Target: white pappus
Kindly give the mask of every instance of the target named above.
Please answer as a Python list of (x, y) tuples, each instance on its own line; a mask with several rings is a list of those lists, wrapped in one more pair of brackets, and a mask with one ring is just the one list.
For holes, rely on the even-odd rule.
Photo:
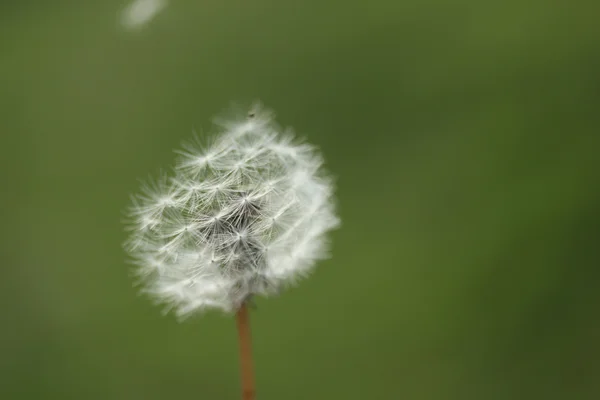
[(167, 0), (134, 0), (122, 11), (120, 19), (123, 26), (128, 29), (137, 29), (143, 27), (156, 17), (157, 14), (166, 8), (167, 4)]
[(274, 120), (273, 113), (255, 103), (247, 114), (216, 121), (218, 132), (210, 146), (204, 147), (198, 138), (184, 144), (171, 177), (165, 174), (142, 185), (140, 194), (134, 196), (127, 212), (129, 233), (125, 246), (148, 293), (160, 302), (168, 304), (181, 318), (210, 307), (232, 312), (253, 295), (268, 295), (306, 275), (317, 261), (328, 257), (326, 233), (339, 225), (333, 198), (334, 183), (322, 167), (323, 161), (317, 150), (309, 144), (296, 142), (290, 130), (282, 132)]

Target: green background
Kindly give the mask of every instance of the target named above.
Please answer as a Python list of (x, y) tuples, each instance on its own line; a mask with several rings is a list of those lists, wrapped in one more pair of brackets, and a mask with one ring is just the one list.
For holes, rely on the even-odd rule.
[(344, 225), (333, 234), (333, 258), (319, 264), (313, 276), (277, 299), (260, 299), (251, 319), (259, 399), (600, 399), (600, 31), (598, 2), (436, 0), (372, 1), (174, 1), (144, 29), (129, 33), (117, 24), (124, 1), (24, 1), (0, 2), (0, 96), (1, 236), (0, 397), (4, 399), (239, 399), (238, 356), (234, 319), (214, 312), (181, 324), (135, 293), (123, 249), (122, 213), (141, 178), (173, 162), (175, 148), (195, 129), (209, 133), (211, 118), (235, 101), (260, 100), (277, 111), (278, 120), (321, 147), (330, 170), (337, 176), (339, 211)]

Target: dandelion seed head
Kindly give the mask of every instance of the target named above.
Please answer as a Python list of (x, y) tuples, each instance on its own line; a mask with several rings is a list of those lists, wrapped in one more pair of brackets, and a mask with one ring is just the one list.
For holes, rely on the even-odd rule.
[(318, 261), (328, 257), (327, 233), (339, 225), (333, 198), (333, 183), (321, 166), (322, 158), (314, 147), (296, 141), (290, 131), (283, 132), (275, 122), (273, 113), (256, 103), (245, 113), (218, 119), (216, 123), (219, 132), (206, 147), (197, 136), (177, 151), (178, 156), (172, 176), (163, 175), (142, 184), (140, 193), (134, 196), (127, 214), (129, 234), (125, 247), (132, 258), (147, 293), (183, 317), (211, 308), (234, 312), (250, 296), (276, 294), (284, 287), (307, 275)]

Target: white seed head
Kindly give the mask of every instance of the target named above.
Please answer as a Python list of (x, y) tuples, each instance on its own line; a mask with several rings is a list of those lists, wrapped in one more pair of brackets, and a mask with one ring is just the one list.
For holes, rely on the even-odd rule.
[(246, 115), (218, 120), (219, 133), (208, 147), (202, 146), (198, 138), (183, 145), (172, 176), (160, 175), (158, 179), (143, 184), (139, 195), (134, 196), (128, 212), (130, 233), (125, 246), (137, 267), (136, 271), (143, 280), (146, 291), (159, 301), (168, 304), (181, 318), (210, 307), (232, 312), (251, 296), (275, 294), (283, 287), (306, 275), (313, 267), (316, 261), (327, 257), (326, 233), (339, 225), (333, 201), (333, 183), (321, 166), (322, 160), (316, 149), (307, 144), (295, 143), (292, 132), (281, 133), (273, 118), (273, 113), (256, 103)]

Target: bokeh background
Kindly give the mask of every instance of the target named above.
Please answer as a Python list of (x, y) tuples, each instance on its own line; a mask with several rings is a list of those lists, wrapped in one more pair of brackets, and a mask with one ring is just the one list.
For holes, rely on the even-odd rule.
[(140, 179), (172, 163), (174, 149), (195, 130), (211, 132), (210, 119), (234, 102), (258, 98), (278, 112), (278, 120), (319, 146), (337, 180), (342, 228), (333, 234), (333, 258), (320, 264), (312, 277), (277, 299), (261, 299), (252, 315), (258, 399), (600, 399), (600, 27), (598, 2), (434, 0), (372, 1), (174, 0), (142, 29), (127, 30), (119, 22), (124, 1), (26, 0), (0, 2), (0, 79), (1, 233), (0, 399), (235, 399), (239, 397), (237, 340), (233, 318), (212, 312), (181, 324), (135, 293), (123, 249), (122, 212)]

